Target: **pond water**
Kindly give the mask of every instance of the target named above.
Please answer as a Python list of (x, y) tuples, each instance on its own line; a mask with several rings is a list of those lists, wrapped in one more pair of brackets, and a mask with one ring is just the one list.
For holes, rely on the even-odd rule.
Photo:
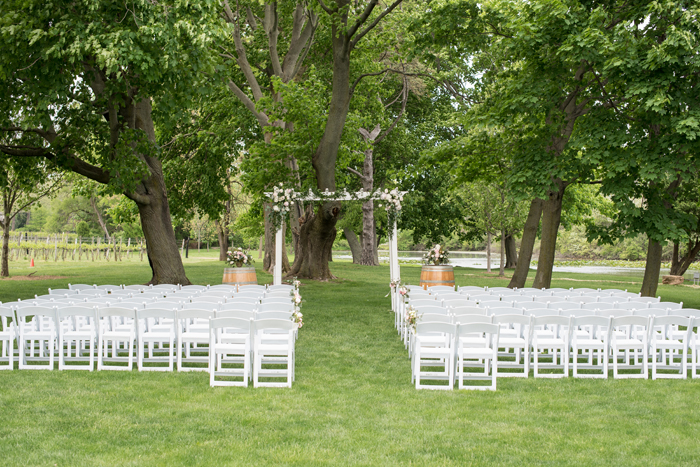
[[(629, 276), (637, 276), (642, 278), (644, 273), (644, 268), (611, 267), (605, 266), (556, 266), (552, 269), (557, 272), (600, 274), (623, 274)], [(478, 269), (486, 269), (487, 264), (485, 252), (470, 252), (450, 251), (450, 262), (453, 266), (464, 267), (468, 267)], [(400, 261), (413, 261), (420, 263), (425, 252), (421, 251), (398, 251)], [(492, 252), (491, 261), (492, 270), (499, 270), (500, 255)], [(334, 251), (334, 257), (340, 259), (352, 259), (350, 251)], [(379, 251), (380, 262), (388, 262), (388, 251)], [(693, 277), (693, 270), (689, 269), (685, 276), (686, 280), (692, 281)], [(669, 274), (669, 269), (661, 268), (661, 275)], [(532, 270), (537, 268), (531, 265)]]

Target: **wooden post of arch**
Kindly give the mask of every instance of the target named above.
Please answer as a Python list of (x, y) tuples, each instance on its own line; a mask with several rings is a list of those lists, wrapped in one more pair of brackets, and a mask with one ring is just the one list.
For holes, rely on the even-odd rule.
[(275, 238), (275, 260), (273, 278), (273, 285), (281, 285), (282, 281), (282, 255), (284, 236), (284, 222), (282, 222), (276, 233)]

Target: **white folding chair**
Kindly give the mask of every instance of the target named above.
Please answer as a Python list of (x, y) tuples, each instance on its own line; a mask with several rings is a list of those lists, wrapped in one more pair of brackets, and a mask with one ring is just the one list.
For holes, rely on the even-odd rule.
[[(530, 358), (529, 354), (530, 344), (530, 330), (532, 317), (530, 315), (514, 314), (493, 315), (493, 323), (500, 326), (498, 348), (504, 348), (504, 353), (499, 352), (499, 357), (498, 366), (494, 368), (495, 375), (503, 377), (523, 377), (527, 378), (529, 375), (529, 366)], [(522, 371), (501, 371), (501, 369), (519, 369)], [(508, 352), (509, 349), (513, 349), (513, 352)]]
[(108, 285), (96, 285), (94, 286), (95, 290), (101, 291), (104, 293), (122, 289), (122, 287), (117, 285), (112, 285), (106, 284)]
[[(416, 331), (413, 337), (412, 366), (412, 379), (415, 380), (416, 389), (435, 389), (452, 390), (454, 385), (454, 374), (455, 340), (457, 329), (456, 325), (447, 323), (425, 322), (421, 321), (416, 324)], [(447, 385), (441, 384), (424, 384), (423, 380), (442, 381), (447, 381)], [(437, 371), (431, 371), (436, 367), (441, 369)], [(424, 368), (431, 368), (430, 372)]]
[(700, 358), (698, 358), (698, 354), (700, 351), (700, 340), (697, 335), (700, 334), (700, 317), (696, 316), (691, 318), (692, 320), (689, 326), (689, 340), (688, 338), (689, 345), (689, 349), (691, 356), (691, 374), (692, 378), (699, 378), (698, 369), (698, 365)]
[(0, 370), (10, 370), (14, 369), (14, 344), (16, 336), (15, 316), (13, 309), (8, 304), (0, 306), (0, 335), (0, 345), (2, 348), (0, 354), (0, 362), (8, 362), (5, 364), (0, 365)]
[(260, 294), (258, 295), (263, 295), (267, 289), (264, 285), (261, 285), (250, 284), (246, 285), (239, 285), (238, 288), (239, 293), (250, 293), (254, 292)]
[(257, 311), (260, 312), (290, 312), (290, 313), (294, 311), (294, 305), (290, 300), (285, 303), (273, 302), (264, 302), (258, 305)]
[[(178, 371), (209, 371), (209, 366), (210, 360), (209, 355), (210, 331), (210, 320), (214, 318), (214, 312), (209, 310), (199, 309), (182, 309), (177, 311), (177, 317), (178, 321), (177, 330), (177, 340), (178, 344), (177, 357), (177, 363)], [(191, 364), (195, 364), (207, 363), (206, 367), (196, 366), (185, 366), (184, 363)], [(206, 354), (206, 356), (196, 355), (197, 354)]]
[(251, 339), (251, 327), (252, 319), (243, 319), (230, 317), (210, 319), (210, 362), (209, 366), (210, 386), (247, 386), (250, 379), (252, 350)]
[[(621, 316), (612, 318), (611, 322), (610, 341), (611, 356), (613, 364), (613, 375), (615, 379), (637, 378), (648, 379), (648, 335), (650, 318), (641, 316)], [(627, 370), (631, 373), (619, 373), (619, 370)], [(640, 373), (632, 373), (635, 369)]]
[(185, 285), (180, 287), (180, 290), (185, 291), (197, 291), (202, 292), (208, 290), (208, 286), (198, 285)]
[(560, 315), (562, 311), (577, 310), (581, 310), (581, 303), (575, 302), (558, 302), (560, 303), (555, 303), (551, 304), (551, 308), (555, 308), (560, 310)]
[[(689, 317), (674, 315), (667, 316), (655, 316), (651, 318), (649, 335), (650, 339), (650, 356), (652, 364), (652, 380), (659, 378), (674, 378), (687, 379), (688, 352), (692, 321)], [(676, 331), (681, 326), (685, 326), (686, 330), (679, 335)], [(657, 370), (673, 370), (675, 373), (661, 373)], [(680, 362), (675, 360), (680, 357)]]
[(48, 288), (49, 294), (50, 295), (62, 295), (60, 296), (67, 295), (74, 295), (78, 293), (78, 290), (68, 289), (54, 289)]
[(222, 307), (220, 303), (197, 302), (195, 303), (182, 303), (182, 309), (201, 309), (208, 310), (213, 312), (218, 310)]
[[(97, 370), (131, 371), (133, 369), (134, 351), (136, 336), (136, 308), (116, 307), (109, 307), (98, 310), (98, 351)], [(126, 362), (126, 366), (120, 364)]]
[[(58, 370), (82, 370), (93, 371), (94, 368), (98, 321), (98, 308), (89, 306), (70, 306), (57, 308), (55, 322), (57, 327), (58, 341)], [(67, 362), (75, 363), (68, 366)]]
[[(565, 316), (555, 315), (549, 315), (547, 316), (537, 316), (533, 317), (532, 322), (531, 340), (532, 346), (534, 377), (554, 378), (569, 377), (569, 328), (571, 318)], [(563, 369), (563, 373), (540, 373), (540, 367), (554, 371)], [(552, 361), (540, 361), (543, 359), (548, 359)]]
[(458, 292), (462, 294), (482, 293), (486, 291), (484, 287), (472, 286), (461, 286), (458, 288)]
[[(174, 366), (176, 330), (178, 323), (176, 309), (152, 308), (148, 309), (137, 310), (138, 330), (137, 363), (139, 371), (173, 371)], [(167, 362), (167, 366), (145, 366), (144, 363), (162, 364)], [(148, 358), (144, 355), (146, 346), (148, 346)]]
[(675, 312), (682, 309), (683, 305), (683, 302), (678, 303), (674, 302), (668, 302), (658, 301), (660, 302), (650, 304), (650, 307), (663, 308), (671, 310), (676, 314)]
[[(298, 324), (290, 320), (280, 319), (263, 319), (253, 321), (254, 333), (254, 358), (253, 381), (254, 387), (291, 387), (295, 376), (295, 333)], [(285, 382), (275, 381), (261, 381), (261, 378), (287, 379)], [(287, 366), (283, 369), (274, 368), (278, 366)]]
[(455, 290), (454, 286), (432, 286), (427, 288), (427, 289), (429, 293), (434, 294), (442, 292), (454, 292)]
[[(54, 369), (54, 355), (56, 337), (55, 314), (55, 308), (42, 306), (29, 306), (15, 310), (16, 317), (19, 358), (19, 369)], [(28, 362), (36, 362), (37, 364), (31, 366)], [(36, 341), (36, 352), (34, 345)]]
[(255, 319), (256, 315), (255, 311), (239, 310), (220, 310), (215, 312), (215, 318), (231, 318), (246, 319), (250, 320), (251, 319)]
[[(482, 390), (496, 390), (498, 371), (498, 354), (500, 326), (497, 324), (485, 323), (458, 324), (456, 341), (457, 351), (457, 376), (459, 389)], [(479, 385), (464, 385), (464, 379), (473, 380), (491, 380), (491, 386)], [(475, 334), (482, 336), (485, 345), (474, 344), (473, 338)], [(477, 368), (481, 371), (465, 371), (466, 368)], [(483, 370), (481, 370), (480, 365), (483, 365)]]
[(285, 290), (275, 289), (277, 290), (269, 290), (265, 292), (263, 296), (263, 300), (270, 298), (284, 298), (291, 299), (293, 289)]
[(220, 305), (227, 300), (223, 297), (201, 296), (192, 297), (191, 303), (194, 304), (203, 304), (203, 303)]
[(660, 297), (637, 297), (635, 298), (630, 298), (630, 301), (638, 303), (645, 303), (650, 304), (659, 303), (660, 301)]
[[(609, 359), (608, 355), (611, 318), (606, 316), (572, 316), (569, 337), (571, 344), (571, 357), (573, 365), (573, 378), (607, 378)], [(590, 373), (579, 373), (579, 369), (593, 371)], [(583, 364), (579, 361), (583, 359)], [(599, 373), (592, 372), (599, 371)]]
[(285, 284), (281, 284), (277, 285), (268, 285), (265, 293), (281, 291), (285, 291), (289, 294), (290, 291), (294, 290), (294, 286), (293, 285)]
[(150, 289), (150, 286), (142, 285), (124, 285), (123, 288), (125, 291), (138, 292), (142, 292), (147, 290)]
[(79, 291), (77, 290), (87, 290), (94, 289), (96, 285), (80, 284), (70, 284), (69, 282), (68, 287), (71, 290)]
[(235, 310), (245, 310), (255, 312), (260, 304), (253, 301), (243, 300), (235, 300), (227, 303), (223, 303), (218, 311)]
[[(211, 289), (213, 290), (209, 290), (202, 292), (199, 296), (200, 298), (211, 297), (218, 297), (222, 299), (229, 299), (233, 298), (235, 294), (231, 291), (221, 290), (215, 290)], [(220, 300), (223, 302), (224, 300)]]

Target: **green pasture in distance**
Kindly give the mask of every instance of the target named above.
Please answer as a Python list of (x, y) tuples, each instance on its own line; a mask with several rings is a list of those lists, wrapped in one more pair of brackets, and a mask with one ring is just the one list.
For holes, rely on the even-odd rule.
[[(700, 380), (667, 380), (499, 379), (497, 392), (449, 391), (417, 391), (411, 383), (410, 359), (396, 332), (388, 298), (389, 266), (366, 267), (335, 261), (330, 266), (338, 279), (330, 282), (302, 281), (304, 323), (297, 342), (296, 380), (291, 389), (210, 388), (206, 373), (0, 371), (0, 438), (4, 447), (2, 465), (112, 466), (117, 465), (169, 466), (178, 465), (283, 465), (306, 466), (371, 465), (457, 466), (472, 465), (696, 465), (700, 455)], [(46, 293), (47, 287), (64, 287), (69, 283), (145, 283), (150, 277), (148, 263), (100, 263), (79, 265), (51, 263), (36, 265), (37, 275), (61, 275), (64, 279), (29, 281), (0, 281), (0, 300), (5, 301)], [(609, 275), (555, 274), (554, 287), (613, 287), (637, 291), (639, 278), (614, 275), (615, 284), (608, 283)], [(187, 276), (196, 284), (220, 283), (224, 264), (201, 255), (186, 259)], [(659, 293), (664, 299), (684, 301), (687, 307), (700, 307), (700, 291), (687, 287), (659, 286)], [(498, 286), (508, 282), (478, 270), (456, 268), (457, 284)], [(401, 267), (404, 280), (416, 283), (420, 272), (419, 265)], [(271, 282), (257, 261), (259, 283)], [(26, 274), (30, 268), (13, 264), (13, 274)]]

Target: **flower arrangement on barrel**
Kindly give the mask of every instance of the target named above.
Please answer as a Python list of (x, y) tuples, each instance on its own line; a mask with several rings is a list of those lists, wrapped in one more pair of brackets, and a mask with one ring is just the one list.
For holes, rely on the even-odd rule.
[(248, 252), (239, 247), (240, 248), (235, 249), (232, 251), (227, 251), (227, 263), (232, 266), (237, 267), (250, 267), (254, 262), (252, 255), (248, 254)]
[(449, 264), (449, 252), (438, 244), (431, 249), (423, 256), (423, 260), (425, 265), (444, 265)]

